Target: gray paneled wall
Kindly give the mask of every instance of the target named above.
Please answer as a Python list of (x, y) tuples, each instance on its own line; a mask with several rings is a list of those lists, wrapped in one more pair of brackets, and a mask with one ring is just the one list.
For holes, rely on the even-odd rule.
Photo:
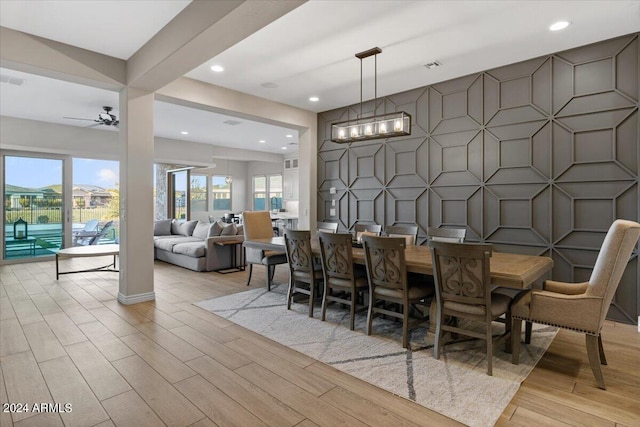
[[(639, 220), (639, 139), (638, 110), (639, 88), (639, 48), (638, 33), (515, 64), (379, 99), (376, 114), (404, 110), (413, 116), (412, 136), (348, 144), (337, 144), (330, 141), (331, 122), (357, 118), (359, 104), (319, 114), (318, 191), (318, 220), (339, 220), (341, 230), (351, 229), (356, 222), (419, 225), (422, 237), (428, 226), (466, 226), (469, 240), (493, 243), (496, 250), (552, 256), (555, 264), (552, 276), (557, 280), (577, 282), (588, 279), (607, 229), (615, 218)], [(639, 312), (638, 261), (635, 253), (621, 283), (609, 314), (610, 318), (636, 323)], [(373, 113), (373, 100), (363, 105), (364, 115)], [(336, 217), (329, 215), (335, 198)], [(336, 187), (336, 194), (330, 194), (330, 187)]]

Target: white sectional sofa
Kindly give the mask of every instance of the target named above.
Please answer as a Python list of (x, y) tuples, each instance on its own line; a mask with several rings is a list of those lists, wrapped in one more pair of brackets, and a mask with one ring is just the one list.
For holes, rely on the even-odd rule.
[(196, 271), (214, 271), (232, 268), (232, 251), (237, 250), (235, 260), (241, 260), (242, 245), (215, 245), (216, 241), (226, 241), (233, 240), (243, 242), (243, 232), (242, 227), (235, 224), (207, 223), (196, 221), (159, 220), (154, 222), (154, 258), (172, 264)]

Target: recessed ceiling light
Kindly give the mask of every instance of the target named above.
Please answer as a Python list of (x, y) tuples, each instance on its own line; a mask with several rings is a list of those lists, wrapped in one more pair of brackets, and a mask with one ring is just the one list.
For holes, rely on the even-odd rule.
[(286, 138), (291, 138), (294, 136), (291, 134), (286, 134)]
[(259, 143), (266, 143), (266, 140), (259, 140)]
[(318, 102), (319, 100), (319, 98), (315, 96), (313, 96), (309, 98), (309, 101), (314, 102)]
[(181, 131), (181, 134), (183, 135), (187, 135), (190, 133), (187, 131)]
[(213, 65), (209, 68), (213, 71), (216, 72), (223, 72), (224, 70), (224, 68), (222, 66), (218, 65)]
[(287, 148), (288, 147), (284, 146), (280, 148), (283, 150), (287, 150)]
[(558, 31), (567, 28), (570, 24), (570, 22), (568, 21), (558, 21), (550, 26), (549, 29), (551, 31)]

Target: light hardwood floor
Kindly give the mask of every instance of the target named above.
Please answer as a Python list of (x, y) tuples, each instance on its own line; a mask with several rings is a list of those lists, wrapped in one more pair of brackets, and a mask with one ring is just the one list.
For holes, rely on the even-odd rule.
[[(191, 305), (195, 302), (245, 290), (246, 272), (233, 274), (199, 273), (157, 262), (155, 268), (156, 301), (128, 306), (117, 304), (117, 275), (113, 273), (88, 273), (63, 276), (56, 282), (53, 261), (0, 266), (0, 402), (27, 403), (72, 403), (72, 413), (0, 413), (0, 426), (135, 426), (313, 426), (317, 425), (430, 426), (460, 425), (454, 421), (341, 372)], [(588, 364), (583, 336), (562, 330), (498, 421), (498, 425), (551, 426), (640, 426), (640, 335), (635, 326), (607, 322), (603, 335), (609, 365), (603, 368), (608, 390), (597, 389)], [(100, 262), (96, 258), (64, 260), (63, 268), (81, 267)], [(251, 288), (264, 286), (264, 271), (256, 266)], [(286, 281), (286, 269), (278, 267), (276, 281)]]

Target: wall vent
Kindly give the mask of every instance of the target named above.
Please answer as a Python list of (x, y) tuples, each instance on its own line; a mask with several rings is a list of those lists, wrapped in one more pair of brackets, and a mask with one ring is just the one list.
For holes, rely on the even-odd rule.
[(233, 120), (231, 119), (223, 122), (223, 124), (230, 125), (230, 126), (234, 126), (238, 125), (242, 123), (242, 121), (237, 120)]

